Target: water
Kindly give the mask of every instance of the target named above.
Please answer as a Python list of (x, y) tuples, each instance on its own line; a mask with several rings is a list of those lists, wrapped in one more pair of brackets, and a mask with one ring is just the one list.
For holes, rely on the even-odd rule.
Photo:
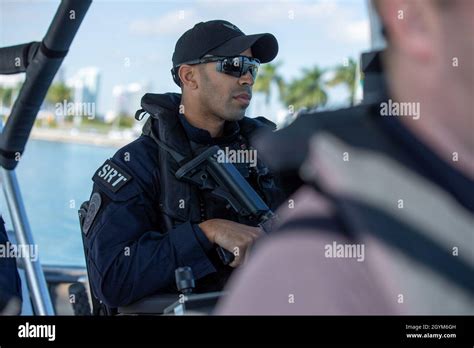
[[(117, 148), (34, 140), (30, 140), (16, 171), (34, 239), (38, 247), (39, 256), (43, 264), (85, 265), (77, 212), (82, 202), (89, 199), (92, 187), (92, 177), (96, 169), (116, 152)], [(0, 210), (6, 223), (7, 229), (13, 229), (4, 196), (2, 191)]]

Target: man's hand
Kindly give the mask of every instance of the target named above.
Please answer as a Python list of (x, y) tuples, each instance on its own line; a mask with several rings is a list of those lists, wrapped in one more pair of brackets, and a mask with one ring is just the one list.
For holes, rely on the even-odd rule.
[(209, 240), (214, 243), (231, 252), (235, 255), (234, 261), (229, 265), (232, 267), (236, 267), (244, 263), (250, 247), (257, 238), (261, 236), (263, 232), (258, 227), (254, 227), (223, 219), (210, 219), (199, 224), (199, 226)]

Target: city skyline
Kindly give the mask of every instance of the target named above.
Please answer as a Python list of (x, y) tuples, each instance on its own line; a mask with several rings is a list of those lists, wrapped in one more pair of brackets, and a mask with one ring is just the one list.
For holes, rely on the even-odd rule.
[[(279, 41), (280, 51), (274, 62), (281, 63), (280, 72), (287, 82), (297, 78), (304, 69), (316, 65), (327, 68), (340, 64), (348, 57), (358, 58), (361, 52), (370, 48), (366, 2), (362, 0), (320, 1), (260, 1), (219, 1), (149, 1), (136, 3), (128, 1), (94, 1), (63, 63), (64, 72), (66, 80), (82, 68), (90, 66), (98, 67), (101, 72), (97, 103), (97, 114), (105, 114), (112, 109), (115, 102), (113, 92), (115, 86), (136, 83), (149, 83), (153, 88), (145, 92), (155, 93), (180, 92), (170, 76), (171, 58), (176, 40), (197, 22), (215, 19), (225, 19), (235, 24), (247, 34), (269, 32), (275, 35)], [(13, 2), (9, 0), (0, 0), (0, 47), (41, 40), (57, 8), (59, 1), (33, 1)], [(261, 114), (275, 121), (282, 107), (274, 92), (269, 104), (254, 105), (261, 99), (255, 97), (248, 110), (248, 115)], [(330, 91), (330, 100), (335, 102), (344, 100), (347, 96), (341, 88)], [(132, 106), (135, 110), (141, 107), (138, 103)]]

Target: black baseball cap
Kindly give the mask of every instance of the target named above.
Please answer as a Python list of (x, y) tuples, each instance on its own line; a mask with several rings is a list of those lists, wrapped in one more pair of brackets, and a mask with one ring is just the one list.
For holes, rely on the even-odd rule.
[(276, 56), (278, 52), (278, 43), (274, 35), (267, 33), (249, 35), (245, 35), (240, 29), (230, 22), (223, 20), (213, 20), (211, 21), (198, 23), (192, 28), (185, 32), (178, 40), (175, 46), (175, 50), (172, 57), (173, 68), (181, 64), (204, 57), (205, 55), (224, 56), (234, 56), (239, 54), (249, 48), (252, 48), (252, 53), (255, 58), (259, 59), (261, 63), (266, 63), (272, 61)]

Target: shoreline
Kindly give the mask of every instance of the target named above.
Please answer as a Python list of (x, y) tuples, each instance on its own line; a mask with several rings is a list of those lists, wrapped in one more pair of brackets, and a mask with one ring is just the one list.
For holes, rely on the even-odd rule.
[(136, 139), (139, 136), (133, 136), (131, 132), (126, 134), (126, 137), (119, 132), (115, 135), (88, 132), (83, 132), (73, 129), (50, 129), (36, 128), (36, 127), (31, 130), (30, 138), (34, 140), (39, 140), (55, 142), (89, 145), (118, 148), (122, 147)]

